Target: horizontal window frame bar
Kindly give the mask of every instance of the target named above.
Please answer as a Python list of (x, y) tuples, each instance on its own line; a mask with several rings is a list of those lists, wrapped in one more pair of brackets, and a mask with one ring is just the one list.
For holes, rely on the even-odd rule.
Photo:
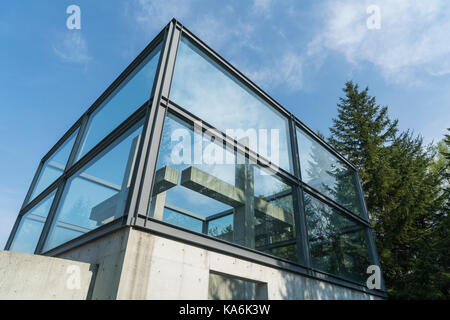
[(217, 219), (219, 219), (223, 217), (225, 217), (234, 213), (234, 209), (228, 209), (226, 210), (225, 210), (216, 214), (206, 217), (206, 222), (208, 222), (208, 223)]
[(315, 198), (324, 203), (333, 209), (334, 209), (351, 220), (362, 224), (372, 229), (370, 222), (366, 220), (362, 217), (360, 217), (344, 207), (339, 204), (325, 195), (303, 182), (301, 182), (303, 191), (306, 192)]
[(19, 216), (22, 216), (31, 210), (49, 195), (54, 191), (57, 190), (59, 183), (64, 175), (62, 175), (54, 181), (46, 188), (31, 201), (24, 206), (19, 212)]
[(165, 205), (164, 203), (164, 208), (168, 209), (178, 214), (183, 215), (188, 217), (199, 221), (203, 223), (203, 222), (207, 222), (206, 221), (205, 217), (203, 217), (193, 212), (191, 212), (182, 208), (174, 206), (170, 204), (166, 203)]
[[(236, 140), (228, 136), (223, 132), (193, 114), (184, 108), (176, 104), (175, 102), (168, 100), (167, 106), (168, 112), (186, 122), (193, 125), (196, 122), (202, 122), (202, 129), (214, 132), (215, 131), (225, 145), (232, 147), (233, 150), (249, 159), (259, 166), (279, 177), (287, 181), (287, 183), (291, 185), (291, 187), (298, 186), (298, 178), (292, 174), (280, 167), (275, 168), (272, 164), (266, 165), (271, 162), (242, 144)], [(166, 107), (165, 103), (160, 105)], [(167, 101), (167, 98), (163, 97), (163, 99)]]
[(126, 223), (126, 216), (122, 216), (108, 223), (94, 229), (77, 237), (62, 244), (47, 251), (40, 253), (42, 255), (56, 257), (61, 254), (70, 250), (81, 246), (85, 244), (100, 238), (101, 237), (125, 227), (127, 227)]

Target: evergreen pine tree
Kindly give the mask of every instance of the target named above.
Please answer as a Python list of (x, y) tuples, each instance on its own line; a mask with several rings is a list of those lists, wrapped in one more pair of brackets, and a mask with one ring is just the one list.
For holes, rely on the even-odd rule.
[(333, 122), (329, 143), (356, 165), (362, 179), (364, 191), (382, 267), (389, 295), (393, 298), (448, 298), (448, 238), (448, 196), (442, 190), (444, 170), (430, 170), (435, 163), (435, 152), (432, 147), (423, 145), (422, 138), (409, 132), (398, 133), (397, 120), (393, 121), (388, 117), (387, 108), (377, 105), (375, 98), (368, 95), (368, 88), (359, 91), (358, 85), (350, 81), (346, 83), (344, 89), (345, 97), (341, 98), (338, 104), (338, 116)]

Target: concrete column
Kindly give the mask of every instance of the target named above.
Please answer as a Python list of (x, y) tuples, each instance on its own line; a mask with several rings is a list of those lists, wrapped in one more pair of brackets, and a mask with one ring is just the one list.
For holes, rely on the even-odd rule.
[[(243, 190), (244, 198), (240, 200), (245, 204), (239, 207), (235, 207), (233, 230), (233, 240), (234, 242), (250, 248), (255, 248), (255, 217), (254, 210), (255, 212), (254, 193), (254, 170), (253, 165), (249, 163), (249, 159), (247, 157), (244, 164), (236, 164), (235, 173), (235, 186), (239, 189)], [(248, 137), (240, 142), (248, 146), (249, 142)]]

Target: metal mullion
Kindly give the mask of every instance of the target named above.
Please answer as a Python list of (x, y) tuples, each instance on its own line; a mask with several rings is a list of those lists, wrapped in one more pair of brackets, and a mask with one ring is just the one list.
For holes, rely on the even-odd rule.
[(39, 178), (45, 162), (42, 160), (41, 160), (36, 171), (30, 186), (29, 187), (29, 188), (26, 195), (21, 207), (20, 210), (21, 211), (25, 208), (29, 201), (35, 186)]
[(82, 116), (80, 126), (78, 131), (77, 136), (66, 164), (65, 169), (65, 173), (69, 167), (70, 168), (73, 163), (76, 162), (76, 157), (78, 153), (80, 145), (84, 137), (85, 132), (88, 124), (90, 115), (86, 113)]
[(128, 211), (127, 224), (133, 225), (138, 215), (147, 215), (154, 175), (163, 127), (166, 110), (160, 103), (162, 94), (167, 89), (164, 89), (166, 75), (169, 73), (171, 78), (174, 67), (174, 61), (170, 59), (170, 52), (177, 49), (174, 47), (174, 33), (176, 33), (174, 19), (165, 27), (164, 38), (157, 71), (155, 77), (153, 88), (153, 100), (151, 105), (147, 112), (145, 120), (142, 143), (138, 152), (138, 163), (135, 169), (135, 184), (127, 202)]
[(380, 261), (379, 258), (373, 233), (373, 228), (367, 228), (366, 231), (369, 244), (369, 248), (372, 260), (380, 269), (381, 279), (381, 289), (382, 291), (386, 291), (385, 283), (383, 274)]
[(362, 190), (361, 180), (358, 172), (356, 170), (354, 174), (354, 179), (356, 183), (357, 189), (358, 195), (359, 193), (359, 198), (360, 206), (363, 212), (364, 217), (363, 218), (369, 222), (370, 222), (369, 214), (365, 200), (364, 193), (363, 188)]
[(366, 231), (369, 247), (370, 254), (373, 262), (380, 268), (381, 276), (381, 289), (385, 292), (385, 285), (383, 273), (381, 269), (381, 264), (379, 258), (373, 233), (373, 229), (370, 223), (369, 212), (365, 201), (364, 194), (361, 183), (361, 180), (357, 171), (355, 175), (357, 182), (357, 184), (361, 197), (360, 196), (363, 211), (364, 211), (366, 218), (370, 225), (370, 226)]
[(63, 194), (64, 188), (66, 184), (66, 179), (60, 179), (55, 196), (54, 198), (48, 214), (38, 242), (34, 253), (39, 255), (42, 251), (46, 240), (47, 240), (48, 234), (51, 228), (52, 223), (56, 214), (56, 212)]
[(316, 198), (330, 207), (341, 213), (341, 215), (348, 217), (350, 219), (360, 223), (368, 227), (371, 227), (370, 223), (339, 204), (325, 195), (308, 185), (303, 182), (300, 182), (302, 186), (303, 190), (304, 190)]
[[(311, 262), (309, 248), (309, 244), (307, 226), (306, 215), (304, 206), (304, 202), (302, 184), (300, 183), (293, 190), (294, 199), (294, 203), (296, 203), (296, 209), (295, 216), (297, 217), (296, 226), (296, 237), (298, 241), (297, 247), (298, 257), (303, 256), (303, 261), (307, 268), (311, 268)], [(294, 116), (289, 118), (289, 129), (293, 162), (294, 169), (294, 173), (300, 182), (301, 176), (301, 166), (299, 157), (299, 153), (296, 134), (296, 129), (295, 125)]]
[(207, 122), (202, 120), (190, 112), (174, 103), (173, 101), (168, 101), (168, 110), (177, 117), (186, 122), (193, 125), (196, 122), (201, 122), (203, 131), (209, 130), (208, 131), (217, 133), (217, 135), (228, 147), (233, 147), (233, 151), (235, 151), (251, 160), (256, 164), (270, 171), (279, 177), (294, 185), (298, 184), (296, 177), (282, 168), (272, 164), (266, 159), (253, 150), (243, 145), (236, 140), (228, 136), (224, 133)]
[(4, 250), (9, 250), (18, 228), (23, 217), (23, 215), (19, 215), (21, 214), (17, 215), (15, 222), (5, 245)]

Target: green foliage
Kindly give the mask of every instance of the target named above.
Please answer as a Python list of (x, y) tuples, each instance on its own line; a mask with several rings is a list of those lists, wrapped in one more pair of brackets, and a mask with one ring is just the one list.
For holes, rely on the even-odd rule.
[(329, 143), (356, 165), (363, 181), (363, 187), (388, 292), (392, 299), (448, 299), (450, 295), (448, 248), (450, 248), (449, 221), (449, 156), (450, 136), (446, 134), (446, 139), (436, 147), (424, 145), (421, 137), (408, 132), (399, 132), (396, 120), (392, 121), (388, 116), (388, 108), (377, 105), (375, 98), (368, 95), (368, 88), (361, 90), (352, 82), (347, 82), (343, 90), (345, 94), (338, 104), (338, 117), (334, 120)]

